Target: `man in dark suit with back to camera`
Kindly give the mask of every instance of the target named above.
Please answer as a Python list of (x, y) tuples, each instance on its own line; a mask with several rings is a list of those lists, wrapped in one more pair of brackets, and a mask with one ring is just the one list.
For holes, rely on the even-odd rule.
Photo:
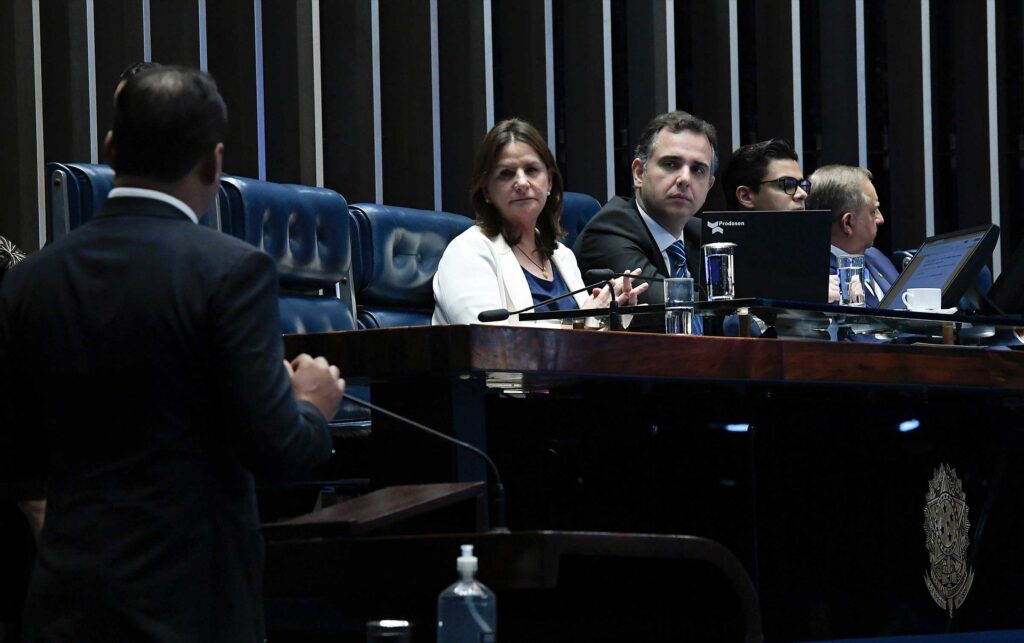
[[(649, 277), (698, 277), (700, 260), (700, 220), (693, 217), (701, 208), (714, 181), (718, 163), (716, 130), (712, 125), (686, 112), (678, 111), (657, 116), (647, 125), (641, 136), (632, 165), (634, 198), (614, 197), (594, 216), (577, 238), (574, 249), (581, 271), (609, 268), (620, 273), (641, 267), (641, 275)], [(651, 282), (650, 288), (638, 298), (641, 303), (664, 304), (663, 286), (658, 282)]]
[(284, 363), (276, 301), (278, 277), (270, 257), (238, 239), (196, 224), (196, 213), (205, 212), (218, 194), (228, 113), (211, 77), (187, 68), (161, 67), (130, 78), (116, 98), (114, 125), (103, 146), (117, 177), (102, 214), (13, 268), (0, 291), (0, 454), (6, 483), (45, 477), (49, 504), (25, 610), (24, 635), (27, 640), (124, 641), (263, 641), (261, 598), (263, 550), (252, 475), (281, 478), (301, 474), (332, 453), (327, 421), (336, 411), (345, 387), (335, 367), (306, 355)]

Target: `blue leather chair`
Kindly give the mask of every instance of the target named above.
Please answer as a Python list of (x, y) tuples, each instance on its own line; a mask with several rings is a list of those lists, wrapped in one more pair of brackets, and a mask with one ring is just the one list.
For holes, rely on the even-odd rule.
[(601, 204), (593, 197), (587, 194), (574, 192), (565, 192), (563, 196), (563, 208), (562, 227), (566, 232), (566, 236), (562, 243), (571, 249), (578, 235), (589, 221), (601, 209)]
[[(351, 300), (338, 294), (338, 283), (349, 283), (351, 268), (351, 244), (348, 205), (343, 196), (333, 190), (299, 185), (280, 184), (233, 176), (222, 179), (222, 184), (232, 216), (232, 227), (225, 231), (261, 249), (275, 259), (280, 279), (279, 308), (282, 334), (351, 330), (356, 327)], [(261, 487), (261, 510), (277, 518), (309, 511), (315, 496), (330, 497), (339, 487), (352, 492), (364, 485), (368, 472), (369, 412), (344, 401), (331, 423), (336, 455), (307, 479), (284, 486)], [(348, 391), (363, 399), (368, 397), (368, 387), (349, 384)]]
[(279, 305), (283, 333), (318, 332), (355, 329), (355, 322), (351, 301), (338, 297), (337, 284), (348, 281), (351, 268), (351, 250), (347, 203), (341, 195), (329, 189), (273, 183), (239, 177), (226, 177), (222, 182), (231, 214), (231, 228), (225, 231), (252, 244), (270, 255), (277, 263), (281, 286)]
[(358, 204), (349, 208), (353, 233), (353, 284), (359, 325), (364, 328), (429, 325), (434, 307), (432, 281), (442, 254), (450, 241), (474, 224), (465, 216), (443, 212), (373, 204)]
[[(114, 171), (110, 166), (102, 164), (74, 163), (51, 163), (46, 164), (47, 183), (46, 198), (46, 210), (47, 242), (55, 241), (94, 217), (102, 208), (110, 191), (114, 186)], [(223, 186), (218, 199), (211, 210), (200, 217), (200, 223), (219, 230), (224, 230), (229, 224), (229, 215)]]

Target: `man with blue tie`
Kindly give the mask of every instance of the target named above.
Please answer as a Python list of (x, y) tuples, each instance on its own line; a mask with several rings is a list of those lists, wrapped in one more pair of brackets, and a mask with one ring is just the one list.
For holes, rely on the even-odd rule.
[[(648, 124), (640, 138), (632, 165), (634, 198), (614, 197), (595, 215), (577, 238), (574, 249), (581, 270), (611, 269), (621, 273), (639, 267), (643, 277), (698, 277), (700, 257), (700, 220), (693, 217), (703, 205), (709, 191), (714, 184), (718, 162), (716, 130), (711, 124), (686, 112), (678, 111), (657, 116)], [(638, 298), (641, 303), (664, 304), (663, 286), (658, 282), (652, 282), (650, 288)]]
[(829, 301), (838, 301), (838, 281), (835, 275), (838, 255), (859, 254), (865, 256), (865, 299), (867, 307), (877, 307), (898, 276), (898, 270), (882, 252), (872, 247), (879, 225), (884, 223), (877, 194), (872, 182), (872, 174), (865, 168), (840, 165), (827, 165), (816, 170), (809, 179), (813, 187), (806, 201), (807, 209), (832, 211), (832, 229), (831, 238), (832, 250)]

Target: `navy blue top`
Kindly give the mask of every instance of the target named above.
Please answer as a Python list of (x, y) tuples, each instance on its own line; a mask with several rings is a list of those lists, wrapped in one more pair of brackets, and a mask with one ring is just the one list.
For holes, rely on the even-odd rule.
[[(545, 280), (532, 274), (524, 268), (522, 269), (528, 283), (533, 299), (533, 303), (536, 304), (558, 296), (566, 294), (570, 291), (555, 264), (551, 262), (554, 279), (550, 281)], [(559, 310), (575, 310), (579, 308), (574, 297), (570, 296), (553, 303), (538, 307), (534, 312), (547, 312)]]

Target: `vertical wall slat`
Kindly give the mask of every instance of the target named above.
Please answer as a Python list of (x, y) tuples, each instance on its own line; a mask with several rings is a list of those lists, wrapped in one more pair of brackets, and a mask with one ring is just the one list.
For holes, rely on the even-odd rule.
[(380, 33), (383, 200), (389, 204), (430, 209), (435, 205), (434, 177), (434, 112), (432, 102), (431, 36), (430, 5), (419, 0), (392, 0), (382, 5), (379, 17)]
[(475, 156), (480, 143), (493, 122), (493, 104), (489, 105), (487, 85), (489, 81), (486, 28), (489, 0), (444, 0), (437, 5), (438, 11), (440, 158), (442, 197), (441, 209), (473, 216), (472, 208), (468, 198), (468, 188)]

